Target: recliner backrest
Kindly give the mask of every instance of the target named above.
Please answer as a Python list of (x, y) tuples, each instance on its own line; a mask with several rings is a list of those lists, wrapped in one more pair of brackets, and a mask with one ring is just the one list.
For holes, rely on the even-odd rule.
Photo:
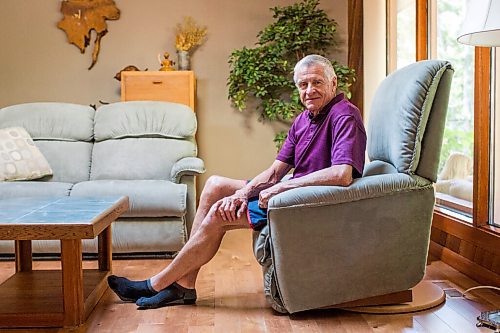
[(382, 161), (392, 164), (399, 173), (416, 174), (432, 181), (436, 180), (444, 128), (453, 68), (449, 62), (438, 60), (428, 60), (415, 63), (398, 70), (389, 75), (380, 85), (374, 98), (368, 124), (368, 139), (367, 148), (368, 156), (371, 161)]

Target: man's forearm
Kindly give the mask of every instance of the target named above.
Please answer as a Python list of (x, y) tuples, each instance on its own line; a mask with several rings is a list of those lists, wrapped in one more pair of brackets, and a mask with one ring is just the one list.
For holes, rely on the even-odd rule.
[(287, 190), (299, 187), (308, 186), (322, 186), (320, 185), (331, 186), (333, 185), (338, 186), (349, 186), (352, 182), (352, 166), (348, 165), (336, 165), (331, 167), (320, 170), (299, 178), (293, 179), (289, 181), (281, 183)]
[(278, 183), (260, 192), (259, 197), (259, 206), (263, 208), (267, 207), (269, 199), (278, 194), (295, 188), (307, 186), (332, 185), (343, 186), (349, 186), (352, 182), (352, 167), (349, 165), (335, 165), (335, 166), (317, 171), (302, 177)]
[(286, 174), (291, 168), (291, 167), (282, 162), (275, 161), (272, 166), (261, 173), (255, 177), (243, 188), (237, 191), (244, 195), (248, 198), (254, 197), (258, 195), (260, 191), (271, 187), (279, 182)]

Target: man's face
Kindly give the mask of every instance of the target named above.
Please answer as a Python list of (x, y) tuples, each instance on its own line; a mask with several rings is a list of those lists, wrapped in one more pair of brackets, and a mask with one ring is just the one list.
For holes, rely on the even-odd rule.
[(329, 103), (335, 96), (335, 92), (337, 87), (337, 80), (335, 76), (332, 81), (328, 81), (324, 73), (323, 67), (320, 65), (312, 65), (312, 66), (300, 68), (297, 74), (297, 87), (299, 91), (302, 104), (311, 112), (315, 115), (319, 113), (325, 105)]

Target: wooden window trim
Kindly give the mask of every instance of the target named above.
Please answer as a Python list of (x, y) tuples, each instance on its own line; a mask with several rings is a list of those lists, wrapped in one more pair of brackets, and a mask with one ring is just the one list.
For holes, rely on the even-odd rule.
[(469, 215), (472, 216), (473, 212), (472, 206), (472, 202), (453, 197), (453, 196), (437, 192), (435, 193), (436, 199), (436, 204), (441, 205), (444, 207), (449, 207), (455, 210)]
[[(489, 205), (489, 169), (490, 125), (490, 87), (491, 65), (491, 48), (481, 47), (475, 47), (474, 97), (474, 164), (473, 187), (473, 225), (477, 227), (488, 226), (489, 216), (488, 203)], [(429, 5), (428, 0), (416, 0), (417, 48), (417, 61), (428, 59), (428, 13)]]
[[(500, 228), (488, 224), (489, 220), (489, 180), (490, 172), (489, 168), (490, 144), (490, 96), (491, 64), (491, 48), (481, 47), (475, 47), (474, 100), (474, 150), (473, 201), (472, 224), (467, 222), (467, 217), (461, 219), (443, 212), (443, 210), (436, 209), (433, 218), (433, 225), (457, 237), (489, 249), (500, 249)], [(417, 61), (428, 59), (428, 15), (429, 5), (427, 0), (416, 0), (417, 20)]]
[(428, 0), (416, 0), (416, 61), (427, 60), (429, 56), (428, 49), (428, 4)]
[[(474, 85), (474, 154), (473, 161), (474, 165), (472, 203), (472, 207), (464, 205), (460, 208), (460, 203), (456, 201), (455, 210), (448, 209), (442, 206), (436, 205), (433, 216), (430, 247), (430, 253), (464, 273), (479, 281), (486, 284), (499, 281), (498, 268), (498, 261), (500, 257), (500, 227), (488, 224), (490, 218), (489, 214), (490, 166), (490, 111), (491, 49), (476, 47), (474, 55)], [(435, 52), (435, 47), (436, 41), (431, 34), (435, 30), (437, 22), (434, 16), (437, 9), (437, 0), (416, 0), (416, 61), (425, 60), (431, 58), (431, 52)], [(461, 208), (469, 210), (469, 216), (458, 213)], [(445, 203), (449, 198), (443, 197), (437, 197), (437, 202)], [(458, 240), (461, 248), (457, 249), (451, 245), (456, 245)], [(391, 13), (389, 5), (387, 5), (387, 14)], [(391, 3), (387, 0), (386, 4)]]
[(474, 96), (474, 154), (473, 197), (473, 223), (476, 227), (488, 225), (489, 217), (489, 180), (490, 172), (489, 168), (490, 126), (490, 92), (491, 70), (491, 49), (486, 47), (475, 47), (475, 54)]
[(363, 0), (348, 0), (348, 66), (354, 69), (356, 74), (356, 80), (351, 87), (351, 101), (360, 109), (362, 116), (364, 113), (364, 79), (363, 72), (364, 74), (363, 65), (363, 45), (364, 41), (363, 36)]

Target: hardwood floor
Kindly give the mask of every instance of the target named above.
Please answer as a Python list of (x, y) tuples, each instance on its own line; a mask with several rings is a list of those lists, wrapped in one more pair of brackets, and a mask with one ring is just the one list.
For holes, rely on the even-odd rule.
[[(137, 310), (135, 304), (121, 302), (109, 289), (94, 310), (85, 324), (76, 329), (22, 330), (0, 330), (0, 332), (88, 332), (94, 333), (123, 332), (151, 333), (160, 332), (186, 332), (190, 333), (207, 332), (389, 332), (455, 332), (459, 333), (478, 332), (493, 332), (485, 328), (475, 328), (476, 318), (480, 312), (500, 308), (500, 295), (490, 290), (473, 291), (468, 298), (448, 296), (445, 304), (436, 308), (422, 312), (400, 315), (380, 315), (360, 314), (339, 310), (312, 311), (289, 316), (276, 314), (268, 305), (263, 295), (261, 270), (252, 253), (250, 231), (243, 230), (228, 232), (216, 257), (201, 270), (197, 285), (198, 301), (196, 306), (177, 306), (151, 310)], [(443, 289), (454, 288), (461, 291), (478, 284), (440, 261), (432, 261), (427, 269), (426, 279), (443, 281), (439, 284)], [(134, 279), (144, 279), (158, 271), (169, 262), (162, 260), (115, 260), (113, 263), (114, 273)], [(14, 271), (14, 262), (0, 262), (0, 281), (7, 279)], [(42, 262), (38, 261), (33, 264), (34, 269), (55, 269), (60, 267), (58, 262)], [(84, 262), (84, 268), (93, 268), (98, 265), (95, 261)]]

